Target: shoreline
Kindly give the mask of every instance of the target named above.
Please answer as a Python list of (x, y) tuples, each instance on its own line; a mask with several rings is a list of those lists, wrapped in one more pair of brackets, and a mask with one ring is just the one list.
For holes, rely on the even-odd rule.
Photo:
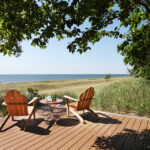
[(81, 79), (77, 79), (59, 80), (54, 80), (40, 81), (24, 82), (10, 83), (6, 83), (4, 84), (0, 83), (0, 96), (4, 96), (7, 91), (10, 90), (15, 89), (22, 92), (26, 93), (28, 88), (30, 88), (38, 90), (39, 94), (41, 95), (54, 94), (58, 92), (59, 93), (61, 93), (65, 91), (80, 91), (80, 89), (85, 89), (92, 86), (93, 87), (97, 87), (97, 86), (101, 87), (105, 87), (104, 86), (119, 80), (126, 79), (129, 77), (111, 77), (108, 81), (107, 83), (105, 78), (99, 78)]
[[(55, 75), (49, 74), (50, 75), (46, 74), (42, 75), (35, 74), (37, 75), (29, 75), (31, 74), (27, 75), (0, 75), (0, 83), (1, 85), (10, 84), (22, 83), (22, 84), (26, 83), (35, 82), (44, 82), (57, 81), (74, 80), (91, 79), (102, 79), (107, 75), (105, 74), (59, 74)], [(130, 75), (128, 74), (110, 74), (111, 78), (115, 78), (127, 77)]]

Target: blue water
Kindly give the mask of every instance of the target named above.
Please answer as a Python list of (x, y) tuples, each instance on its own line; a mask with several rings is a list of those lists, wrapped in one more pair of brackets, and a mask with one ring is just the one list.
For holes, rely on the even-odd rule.
[[(9, 83), (26, 82), (39, 81), (56, 80), (60, 80), (77, 79), (83, 79), (100, 78), (104, 78), (106, 74), (17, 74), (11, 75), (5, 74), (7, 75), (0, 75), (0, 83)], [(119, 77), (128, 76), (128, 74), (111, 74), (111, 77)]]

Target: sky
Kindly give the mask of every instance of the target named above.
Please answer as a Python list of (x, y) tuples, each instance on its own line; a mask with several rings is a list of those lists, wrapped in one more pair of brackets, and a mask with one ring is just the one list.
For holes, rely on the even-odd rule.
[[(34, 47), (30, 45), (31, 41), (23, 41), (22, 45), (23, 51), (22, 55), (20, 57), (10, 56), (12, 57), (6, 56), (2, 56), (4, 55), (0, 53), (0, 74), (128, 74), (127, 67), (124, 63), (123, 61), (123, 57), (117, 52), (117, 44), (122, 43), (121, 39), (117, 39), (105, 37), (101, 41), (97, 42), (94, 46), (90, 47), (93, 49), (87, 51), (86, 53), (80, 54), (77, 52), (73, 53), (75, 54), (70, 53), (68, 49), (67, 48), (68, 42), (72, 42), (71, 41), (70, 39), (66, 39), (59, 41), (55, 38), (51, 39), (45, 50), (43, 50), (38, 47)], [(117, 22), (113, 25), (115, 25), (119, 22)], [(88, 23), (86, 23), (86, 26), (88, 26)]]
[(0, 67), (0, 74), (127, 74), (127, 68), (123, 61), (123, 57), (117, 52), (117, 44), (121, 43), (121, 40), (117, 39), (118, 40), (111, 38), (105, 38), (98, 42), (93, 46), (92, 45), (92, 50), (88, 51), (87, 52), (80, 55), (80, 54), (76, 52), (73, 54), (68, 51), (67, 46), (69, 39), (67, 39), (60, 41), (54, 38), (54, 39), (50, 40), (50, 41), (45, 50), (43, 50), (38, 47), (34, 47), (30, 45), (30, 41), (26, 41), (22, 42), (23, 52), (21, 56), (16, 58), (17, 57), (11, 56), (12, 57), (0, 55), (1, 64)]

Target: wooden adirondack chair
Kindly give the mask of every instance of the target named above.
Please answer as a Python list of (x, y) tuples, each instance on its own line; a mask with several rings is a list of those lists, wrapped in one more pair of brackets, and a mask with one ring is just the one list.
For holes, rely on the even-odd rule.
[[(24, 129), (25, 132), (27, 128), (27, 127), (32, 115), (34, 116), (34, 120), (35, 118), (35, 110), (36, 102), (38, 98), (39, 97), (35, 97), (28, 103), (27, 104), (27, 100), (25, 96), (21, 95), (18, 91), (14, 90), (9, 90), (11, 91), (8, 91), (4, 97), (4, 101), (3, 105), (7, 105), (6, 106), (8, 113), (8, 115), (4, 122), (3, 123), (0, 128), (0, 132), (1, 131), (5, 124), (8, 120), (10, 117), (11, 116), (12, 116), (12, 120), (14, 120), (14, 116), (28, 116), (29, 114), (28, 120), (26, 122)], [(33, 103), (33, 106), (28, 106), (26, 105), (30, 104)]]
[[(85, 92), (80, 95), (78, 100), (65, 95), (64, 97), (66, 98), (66, 104), (67, 112), (67, 116), (69, 116), (69, 111), (71, 111), (83, 124), (84, 122), (84, 121), (82, 117), (76, 112), (79, 111), (83, 110), (83, 114), (85, 109), (91, 112), (98, 118), (100, 117), (90, 108), (90, 105), (94, 95), (94, 88), (92, 87), (89, 88), (85, 91)], [(69, 99), (70, 100), (76, 101), (76, 103), (69, 103)]]

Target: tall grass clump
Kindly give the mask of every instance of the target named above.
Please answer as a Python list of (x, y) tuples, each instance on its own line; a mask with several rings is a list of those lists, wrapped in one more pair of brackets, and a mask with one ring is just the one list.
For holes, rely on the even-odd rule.
[[(34, 97), (38, 97), (38, 99), (36, 105), (37, 106), (41, 106), (40, 102), (38, 101), (45, 98), (43, 97), (45, 96), (42, 96), (38, 94), (38, 90), (37, 89), (27, 88), (27, 92), (26, 93), (22, 92), (21, 91), (22, 95), (24, 95), (26, 97), (28, 102), (30, 102)], [(31, 105), (32, 105), (32, 104), (31, 103)]]
[(3, 98), (0, 98), (0, 117), (6, 115), (7, 113), (6, 107), (2, 105), (3, 102)]
[(137, 78), (130, 77), (130, 78), (118, 81), (115, 82), (106, 86), (101, 90), (99, 90), (97, 89), (95, 93), (96, 95), (96, 99), (97, 100), (93, 101), (92, 105), (95, 109), (99, 109), (111, 112), (127, 113), (136, 114), (142, 116), (147, 115), (145, 116), (150, 116), (150, 82), (140, 78), (136, 79)]

